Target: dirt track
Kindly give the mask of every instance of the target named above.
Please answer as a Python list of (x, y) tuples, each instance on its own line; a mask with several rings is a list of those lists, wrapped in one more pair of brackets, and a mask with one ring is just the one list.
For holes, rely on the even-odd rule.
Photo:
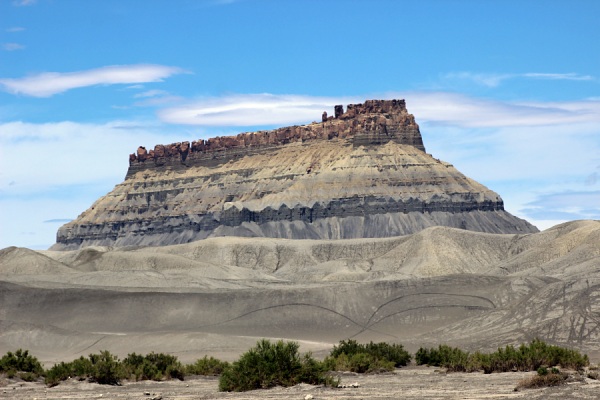
[(21, 399), (156, 399), (237, 399), (241, 400), (258, 399), (305, 399), (310, 394), (314, 400), (325, 399), (518, 399), (573, 399), (597, 399), (600, 392), (600, 382), (586, 378), (580, 381), (571, 382), (562, 387), (514, 391), (518, 381), (534, 374), (517, 372), (485, 375), (481, 373), (445, 373), (439, 369), (410, 366), (388, 374), (374, 375), (342, 374), (342, 384), (348, 385), (358, 383), (359, 388), (326, 388), (302, 384), (289, 388), (277, 388), (239, 393), (226, 393), (218, 392), (218, 378), (193, 377), (183, 382), (178, 381), (158, 382), (147, 381), (126, 383), (121, 386), (109, 386), (71, 380), (49, 389), (42, 383), (29, 383), (5, 379), (1, 381), (0, 398)]

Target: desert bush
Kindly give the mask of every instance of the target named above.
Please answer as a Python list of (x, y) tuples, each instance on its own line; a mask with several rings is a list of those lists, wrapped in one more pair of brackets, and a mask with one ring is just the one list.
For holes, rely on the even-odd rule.
[(57, 385), (61, 382), (71, 377), (71, 369), (69, 364), (63, 362), (56, 364), (52, 367), (46, 371), (45, 382), (48, 386), (52, 387)]
[(44, 370), (37, 358), (29, 354), (28, 350), (17, 349), (14, 353), (8, 351), (0, 360), (0, 372), (7, 372), (11, 371), (16, 372), (27, 372), (35, 374), (36, 377), (43, 374)]
[(186, 374), (195, 375), (215, 376), (220, 375), (228, 366), (229, 368), (229, 363), (217, 359), (212, 357), (204, 356), (204, 358), (198, 360), (193, 364), (188, 364), (185, 368)]
[(37, 380), (39, 376), (38, 374), (31, 372), (22, 372), (18, 374), (19, 378), (27, 382), (32, 382)]
[(292, 386), (299, 383), (320, 384), (333, 384), (332, 379), (326, 375), (322, 363), (315, 361), (309, 353), (302, 358), (298, 351), (299, 347), (298, 343), (278, 341), (274, 344), (264, 339), (258, 342), (256, 346), (245, 353), (229, 367), (224, 369), (219, 380), (219, 391), (244, 391), (262, 388), (268, 388), (276, 386)]
[[(418, 365), (426, 365), (442, 367), (446, 368), (450, 371), (457, 372), (470, 372), (476, 369), (479, 363), (485, 362), (485, 356), (479, 352), (472, 356), (468, 353), (458, 348), (452, 347), (445, 345), (439, 345), (438, 348), (432, 348), (428, 349), (420, 347), (415, 355), (415, 360)], [(478, 363), (475, 362), (477, 359)]]
[(539, 367), (536, 375), (526, 378), (520, 381), (517, 385), (516, 390), (521, 389), (538, 388), (543, 387), (558, 386), (564, 384), (568, 378), (568, 374), (560, 372), (557, 368), (552, 368), (549, 372), (546, 367)]
[(410, 362), (411, 356), (400, 344), (376, 343), (360, 344), (354, 340), (350, 340), (344, 341), (340, 341), (339, 345), (335, 346), (324, 362), (327, 369), (337, 371), (348, 371), (361, 373), (374, 372), (391, 371), (396, 367), (405, 366)]
[(374, 356), (367, 353), (356, 353), (350, 356), (346, 355), (344, 352), (335, 357), (327, 357), (324, 361), (325, 368), (332, 371), (348, 371), (358, 373), (375, 373), (393, 371), (395, 367), (394, 362), (384, 359), (379, 359)]
[(63, 381), (71, 377), (77, 378), (81, 380), (88, 378), (92, 375), (94, 367), (90, 358), (86, 358), (82, 356), (80, 358), (68, 363), (63, 362), (56, 364), (45, 372), (45, 383), (50, 386), (54, 386)]
[(107, 351), (103, 351), (98, 354), (90, 354), (87, 358), (81, 357), (69, 363), (61, 362), (46, 371), (45, 381), (47, 385), (54, 386), (68, 378), (75, 377), (81, 380), (85, 379), (102, 384), (109, 384), (114, 385), (119, 384), (122, 379), (131, 378), (138, 380), (159, 380), (166, 378), (184, 379), (185, 369), (177, 359), (177, 357), (161, 353), (151, 353), (145, 356), (134, 353), (130, 354), (122, 361)]
[(486, 354), (478, 352), (471, 354), (462, 350), (444, 345), (431, 349), (420, 348), (415, 355), (417, 365), (425, 364), (435, 366), (446, 367), (450, 371), (463, 371), (470, 372), (482, 369), (485, 373), (516, 371), (535, 371), (542, 367), (559, 366), (579, 370), (590, 363), (588, 357), (575, 350), (549, 345), (538, 339), (534, 339), (530, 344), (521, 344), (518, 348), (508, 345), (492, 353)]
[(159, 381), (164, 378), (184, 380), (185, 369), (177, 359), (178, 357), (162, 353), (154, 353), (152, 352), (144, 356), (133, 353), (129, 354), (122, 362), (124, 370), (127, 376), (134, 376), (136, 380), (152, 380)]
[(101, 384), (116, 385), (120, 384), (121, 379), (125, 378), (125, 372), (122, 365), (117, 356), (113, 355), (105, 349), (98, 354), (90, 354), (89, 358), (92, 364), (92, 368), (89, 379), (93, 382)]

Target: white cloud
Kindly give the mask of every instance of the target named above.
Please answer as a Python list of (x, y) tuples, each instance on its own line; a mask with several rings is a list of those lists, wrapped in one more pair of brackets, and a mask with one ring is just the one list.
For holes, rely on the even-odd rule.
[(11, 27), (6, 29), (5, 31), (11, 33), (13, 33), (25, 31), (25, 29), (24, 27), (20, 27), (16, 26), (17, 27)]
[(0, 124), (0, 197), (47, 193), (60, 186), (88, 184), (92, 182), (105, 181), (116, 183), (124, 176), (128, 167), (128, 154), (133, 153), (139, 145), (150, 145), (180, 141), (182, 134), (176, 130), (170, 129), (167, 135), (160, 126), (135, 122), (115, 121), (104, 124), (84, 124), (67, 121), (55, 123), (35, 124), (16, 121)]
[(600, 123), (600, 101), (594, 100), (567, 102), (536, 102), (507, 102), (470, 97), (465, 95), (443, 92), (407, 92), (395, 95), (406, 97), (408, 110), (416, 116), (418, 120), (452, 126), (465, 127), (496, 127), (519, 126), (547, 126), (559, 124), (586, 123)]
[(136, 98), (147, 98), (160, 96), (164, 96), (170, 94), (166, 91), (162, 90), (149, 90), (144, 92), (135, 94), (133, 97)]
[(574, 73), (538, 73), (534, 72), (526, 73), (499, 74), (464, 72), (446, 73), (441, 77), (447, 80), (466, 80), (471, 81), (479, 85), (490, 87), (497, 87), (504, 81), (509, 79), (528, 78), (536, 79), (557, 80), (588, 81), (595, 80), (593, 76)]
[(185, 72), (181, 69), (176, 67), (147, 64), (139, 64), (137, 65), (122, 65), (108, 66), (95, 69), (65, 73), (49, 72), (17, 79), (3, 78), (0, 82), (5, 91), (16, 94), (22, 94), (35, 97), (47, 97), (73, 89), (78, 88), (97, 85), (126, 84), (152, 82), (159, 82), (172, 75)]
[(2, 46), (3, 50), (8, 51), (22, 50), (26, 47), (22, 45), (17, 43), (3, 43)]
[[(578, 123), (600, 123), (600, 101), (596, 100), (545, 103), (505, 102), (471, 97), (459, 94), (444, 92), (402, 92), (371, 96), (375, 98), (406, 98), (408, 110), (417, 117), (417, 121), (434, 123), (446, 126), (469, 127), (543, 126)], [(320, 119), (321, 112), (326, 111), (331, 114), (334, 105), (362, 102), (365, 98), (355, 97), (324, 97), (293, 95), (251, 94), (249, 95), (230, 95), (217, 98), (206, 98), (161, 110), (158, 114), (161, 120), (168, 123), (207, 126), (251, 126), (308, 123)]]
[(589, 75), (582, 75), (574, 73), (524, 73), (526, 74), (516, 75), (531, 78), (545, 79), (554, 80), (567, 80), (584, 81), (588, 81), (596, 79)]
[(320, 97), (296, 95), (250, 94), (246, 95), (233, 95), (216, 98), (204, 98), (197, 101), (159, 111), (159, 117), (166, 123), (211, 126), (251, 126), (308, 123), (315, 120), (319, 120), (323, 111), (333, 112), (333, 106), (337, 104), (344, 104), (356, 102), (358, 98), (346, 98)]

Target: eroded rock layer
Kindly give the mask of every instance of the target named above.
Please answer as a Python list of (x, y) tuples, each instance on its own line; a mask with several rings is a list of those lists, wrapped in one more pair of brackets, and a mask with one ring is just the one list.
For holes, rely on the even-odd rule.
[(402, 100), (383, 101), (371, 100), (363, 104), (349, 105), (345, 113), (339, 105), (333, 118), (324, 114), (320, 123), (197, 141), (160, 145), (149, 151), (142, 147), (130, 157), (130, 166), (125, 180), (76, 219), (58, 229), (56, 249), (70, 249), (92, 245), (161, 245), (182, 243), (214, 236), (258, 236), (301, 239), (331, 239), (394, 236), (413, 233), (430, 226), (441, 225), (492, 233), (525, 233), (538, 231), (534, 226), (505, 212), (499, 195), (463, 175), (451, 165), (426, 154), (418, 126)]

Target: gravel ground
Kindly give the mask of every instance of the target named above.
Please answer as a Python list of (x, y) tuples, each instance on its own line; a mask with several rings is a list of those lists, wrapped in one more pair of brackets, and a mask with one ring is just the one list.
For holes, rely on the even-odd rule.
[(362, 375), (347, 373), (341, 375), (342, 383), (346, 388), (328, 388), (303, 384), (288, 388), (277, 388), (239, 393), (226, 393), (218, 392), (218, 377), (190, 377), (185, 381), (145, 382), (126, 382), (120, 386), (108, 386), (74, 380), (66, 381), (55, 387), (48, 388), (41, 382), (23, 382), (17, 379), (10, 380), (5, 378), (0, 380), (0, 398), (13, 399), (209, 399), (306, 399), (429, 399), (597, 399), (600, 395), (600, 382), (586, 378), (573, 380), (560, 387), (514, 391), (515, 387), (520, 380), (535, 374), (518, 372), (485, 375), (481, 373), (446, 373), (442, 370), (433, 368), (412, 366), (396, 370), (392, 373), (375, 375)]

